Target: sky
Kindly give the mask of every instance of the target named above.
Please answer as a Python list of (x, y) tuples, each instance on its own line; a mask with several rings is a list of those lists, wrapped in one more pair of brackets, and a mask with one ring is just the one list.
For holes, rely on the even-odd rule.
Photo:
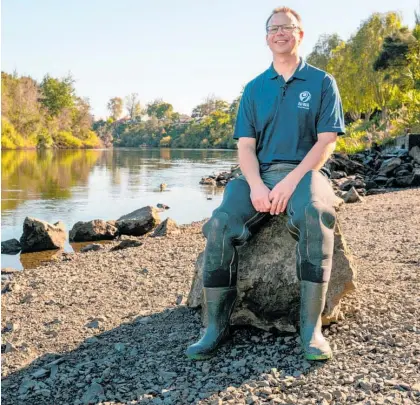
[(354, 0), (348, 1), (326, 0), (309, 1), (296, 0), (283, 3), (269, 0), (179, 0), (175, 1), (163, 0), (2, 0), (1, 31), (1, 71), (30, 76), (40, 82), (45, 74), (61, 78), (71, 73), (75, 81), (77, 95), (88, 98), (96, 120), (108, 115), (106, 106), (109, 99), (116, 96), (123, 97), (131, 93), (138, 93), (142, 105), (159, 98), (173, 105), (175, 111), (188, 114), (209, 95), (231, 101), (239, 95), (243, 86), (267, 68), (272, 60), (272, 55), (265, 42), (265, 21), (275, 7), (285, 5), (295, 9), (302, 17), (306, 35), (299, 52), (304, 57), (309, 54), (321, 34), (337, 33), (346, 41), (373, 12), (399, 11), (404, 23), (410, 27), (414, 27), (414, 11), (420, 8), (420, 0)]

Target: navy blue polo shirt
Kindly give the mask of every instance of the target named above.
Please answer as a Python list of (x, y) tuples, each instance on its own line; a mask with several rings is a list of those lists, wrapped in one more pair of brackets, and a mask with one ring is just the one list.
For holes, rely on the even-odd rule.
[(244, 137), (256, 138), (256, 153), (261, 166), (278, 162), (291, 162), (298, 163), (302, 160), (317, 141), (317, 134), (324, 132), (336, 132), (341, 136), (345, 131), (344, 116), (339, 92), (334, 78), (329, 74), (307, 63), (301, 58), (300, 63), (292, 77), (286, 83), (283, 77), (276, 72), (272, 63), (269, 68), (246, 85), (239, 106), (233, 139)]

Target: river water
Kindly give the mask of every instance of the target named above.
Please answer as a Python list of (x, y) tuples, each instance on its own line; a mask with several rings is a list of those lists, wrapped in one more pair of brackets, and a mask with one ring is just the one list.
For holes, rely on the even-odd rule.
[[(159, 149), (122, 149), (84, 150), (43, 150), (3, 151), (1, 164), (2, 172), (1, 240), (20, 238), (25, 217), (30, 216), (52, 223), (63, 221), (68, 232), (77, 221), (87, 221), (95, 219), (111, 220), (147, 205), (166, 204), (171, 208), (159, 214), (162, 220), (169, 217), (179, 224), (184, 224), (208, 218), (222, 200), (223, 188), (199, 185), (201, 178), (220, 171), (230, 170), (231, 166), (237, 163), (237, 150)], [(20, 269), (34, 267), (41, 261), (51, 259), (57, 252), (49, 252), (12, 255), (1, 255), (1, 266)], [(66, 243), (65, 251), (78, 250), (75, 244)], [(160, 183), (164, 183), (168, 186), (164, 191), (160, 191)]]

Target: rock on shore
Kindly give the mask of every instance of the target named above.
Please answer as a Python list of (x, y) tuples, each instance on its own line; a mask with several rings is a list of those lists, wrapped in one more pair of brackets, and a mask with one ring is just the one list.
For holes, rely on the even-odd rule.
[(26, 217), (23, 226), (23, 233), (20, 239), (20, 243), (22, 248), (22, 252), (33, 252), (42, 250), (59, 249), (64, 247), (66, 238), (65, 224), (60, 221), (52, 225), (44, 221), (34, 218)]

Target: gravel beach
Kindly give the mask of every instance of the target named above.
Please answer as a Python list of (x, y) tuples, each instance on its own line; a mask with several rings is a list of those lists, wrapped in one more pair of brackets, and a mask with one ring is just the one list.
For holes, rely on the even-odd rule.
[(325, 363), (308, 362), (302, 358), (298, 335), (281, 336), (252, 328), (234, 328), (232, 337), (212, 360), (195, 362), (185, 358), (184, 349), (198, 338), (202, 327), (199, 311), (188, 308), (185, 304), (191, 286), (196, 258), (206, 244), (200, 229), (204, 221), (180, 226), (181, 233), (159, 238), (139, 237), (142, 246), (109, 252), (119, 241), (108, 242), (101, 251), (65, 254), (55, 262), (13, 275), (9, 293), (2, 294), (2, 405), (117, 404), (367, 404), (420, 404), (420, 188), (389, 192), (365, 197), (363, 203), (345, 204), (340, 209), (340, 220), (345, 239), (354, 256), (358, 272), (358, 290), (343, 299), (344, 320), (324, 329), (334, 351), (334, 359)]

